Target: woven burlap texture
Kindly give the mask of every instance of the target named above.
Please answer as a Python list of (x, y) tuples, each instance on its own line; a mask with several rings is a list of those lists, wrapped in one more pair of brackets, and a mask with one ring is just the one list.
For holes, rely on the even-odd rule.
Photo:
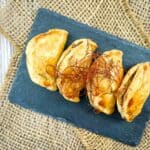
[(150, 34), (150, 1), (148, 0), (130, 0), (129, 3), (131, 10), (135, 13), (136, 17), (140, 20), (144, 27), (144, 30), (148, 33), (146, 34)]
[(125, 39), (126, 39), (145, 47), (149, 47), (149, 41), (148, 34), (144, 33), (144, 28), (142, 22), (138, 21), (133, 12), (128, 5), (128, 1), (122, 0), (53, 0), (4, 0), (0, 2), (0, 31), (13, 43), (16, 48), (16, 51), (12, 60), (7, 74), (5, 80), (4, 84), (0, 92), (0, 149), (44, 149), (70, 149), (98, 149), (103, 150), (110, 149), (117, 150), (136, 149), (141, 150), (150, 148), (150, 125), (149, 123), (144, 133), (144, 136), (139, 146), (133, 148), (124, 144), (120, 143), (108, 138), (91, 133), (82, 129), (77, 128), (62, 122), (52, 119), (40, 114), (21, 108), (10, 103), (9, 102), (7, 97), (18, 66), (18, 63), (22, 52), (21, 48), (23, 47), (32, 24), (36, 13), (37, 9), (42, 7), (47, 8), (53, 10), (82, 22), (96, 27)]

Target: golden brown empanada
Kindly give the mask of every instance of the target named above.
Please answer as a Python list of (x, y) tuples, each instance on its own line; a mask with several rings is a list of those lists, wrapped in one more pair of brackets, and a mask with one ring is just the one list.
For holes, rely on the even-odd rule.
[(92, 55), (95, 50), (96, 50), (97, 46), (97, 44), (91, 40), (89, 39), (80, 39), (75, 41), (63, 52), (63, 53), (57, 65), (58, 76), (57, 81), (57, 85), (61, 94), (62, 94), (64, 98), (70, 101), (74, 102), (78, 102), (80, 101), (79, 94), (80, 96), (80, 92), (85, 86), (87, 72), (92, 60)]
[(141, 112), (144, 104), (150, 93), (150, 62), (145, 62), (147, 63), (141, 63), (134, 66), (129, 70), (125, 76), (117, 93), (117, 104), (118, 110), (123, 118), (127, 121), (129, 122), (133, 121), (135, 117), (139, 115)]
[(37, 84), (50, 90), (55, 91), (57, 88), (55, 78), (56, 80), (55, 68), (62, 52), (64, 49), (65, 44), (66, 44), (68, 33), (67, 31), (60, 29), (52, 29), (48, 31), (48, 32), (40, 34), (32, 38), (27, 45), (26, 50), (26, 61), (29, 74), (32, 81)]
[(94, 61), (89, 70), (89, 72), (87, 78), (87, 86), (86, 84), (88, 96), (90, 103), (95, 109), (98, 112), (102, 112), (106, 114), (111, 114), (114, 112), (116, 100), (115, 97), (115, 93), (118, 88), (119, 87), (123, 77), (122, 54), (123, 55), (122, 51), (116, 50), (110, 50), (112, 51), (107, 51), (105, 52)]

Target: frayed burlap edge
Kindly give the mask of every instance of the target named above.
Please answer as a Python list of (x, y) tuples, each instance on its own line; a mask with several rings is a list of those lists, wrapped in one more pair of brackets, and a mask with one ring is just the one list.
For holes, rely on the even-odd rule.
[[(17, 63), (15, 60), (17, 59), (14, 60), (14, 58), (18, 58), (18, 60), (21, 56), (22, 52), (20, 47), (16, 45), (15, 46), (13, 45), (15, 49), (15, 51), (10, 61), (10, 62), (7, 72), (6, 72), (4, 80), (1, 86), (0, 87), (0, 100), (6, 99), (8, 95), (9, 89), (11, 87), (12, 81), (11, 82), (10, 77), (13, 78), (14, 78), (16, 70), (14, 71), (12, 71), (16, 66), (13, 65)], [(5, 35), (4, 36), (7, 38)], [(12, 42), (11, 40), (10, 42)], [(4, 93), (6, 94), (3, 94)]]
[(7, 34), (8, 33), (4, 31), (0, 25), (0, 33), (6, 37), (4, 38), (7, 38), (12, 45), (13, 45), (14, 49), (18, 51), (20, 49), (21, 51), (21, 46), (17, 45), (16, 44), (14, 40)]
[[(12, 66), (18, 62), (14, 62), (14, 58), (18, 57), (18, 59), (20, 59), (22, 52), (22, 48), (18, 45), (16, 45), (13, 39), (4, 31), (3, 31), (1, 27), (0, 28), (0, 33), (1, 33), (11, 42), (15, 49), (14, 55), (13, 56), (10, 62), (9, 68), (6, 74), (3, 84), (0, 89), (0, 99), (6, 99), (8, 95), (9, 91), (10, 88), (13, 81), (11, 83), (10, 76), (14, 79), (15, 74), (16, 70), (13, 72), (14, 66)], [(145, 43), (145, 47), (150, 47), (150, 40), (149, 35), (148, 35), (144, 32), (144, 28), (141, 22), (139, 22), (137, 18), (136, 18), (134, 14), (131, 10), (128, 3), (129, 0), (121, 0), (120, 2), (124, 9), (126, 13), (129, 17), (132, 22), (137, 28), (139, 30), (139, 34), (140, 32), (142, 38), (144, 39)], [(79, 132), (76, 133), (80, 136), (79, 137), (83, 144), (86, 148), (86, 149), (90, 149), (90, 145), (82, 138), (82, 134), (79, 133), (81, 132), (77, 130), (79, 129), (75, 129)], [(4, 95), (3, 93), (5, 93), (5, 97)]]
[[(0, 87), (0, 100), (2, 99), (6, 99), (7, 95), (5, 95), (5, 98), (2, 93), (4, 91), (8, 91), (11, 83), (10, 84), (11, 80), (9, 79), (10, 75), (13, 79), (15, 74), (13, 76), (12, 73), (13, 65), (15, 62), (13, 64), (14, 57), (19, 57), (21, 54), (22, 50), (20, 46), (15, 44), (15, 43), (11, 37), (0, 27), (0, 33), (6, 37), (13, 46), (15, 50), (13, 55), (10, 61), (8, 69), (5, 75), (4, 80), (1, 86)], [(6, 94), (9, 92), (5, 93)]]

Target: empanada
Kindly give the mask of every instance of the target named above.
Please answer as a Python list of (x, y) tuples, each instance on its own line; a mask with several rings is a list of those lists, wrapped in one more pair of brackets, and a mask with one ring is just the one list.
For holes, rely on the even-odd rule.
[(56, 75), (55, 71), (58, 60), (60, 58), (60, 54), (61, 55), (67, 40), (68, 32), (62, 29), (52, 29), (48, 31), (48, 32), (40, 34), (32, 38), (27, 45), (26, 50), (26, 61), (29, 74), (32, 81), (37, 84), (50, 90), (54, 91), (57, 89), (56, 82)]
[(141, 63), (134, 66), (129, 70), (125, 76), (117, 93), (117, 104), (118, 110), (123, 118), (127, 121), (129, 122), (133, 121), (135, 117), (139, 115), (141, 112), (144, 104), (150, 93), (150, 62), (145, 62), (147, 63)]
[(122, 51), (118, 50), (110, 50), (112, 51), (107, 51), (105, 52), (96, 59), (91, 66), (87, 77), (87, 82), (86, 86), (87, 88), (87, 92), (90, 104), (93, 106), (97, 113), (98, 112), (102, 112), (109, 115), (113, 113), (115, 108), (116, 99), (115, 98), (115, 93), (118, 88), (119, 87), (123, 77), (122, 54), (123, 55)]
[(93, 53), (96, 49), (98, 47), (96, 43), (89, 39), (80, 39), (75, 41), (74, 41), (63, 53), (57, 65), (58, 76), (57, 79), (57, 85), (61, 94), (62, 94), (65, 99), (74, 102), (79, 102), (80, 100), (79, 95), (80, 97), (80, 91), (84, 88), (85, 88), (86, 77), (88, 69), (92, 61), (92, 55)]

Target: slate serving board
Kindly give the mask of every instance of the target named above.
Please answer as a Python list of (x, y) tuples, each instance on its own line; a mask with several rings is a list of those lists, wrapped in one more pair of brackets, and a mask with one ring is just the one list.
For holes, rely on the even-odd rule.
[[(113, 115), (109, 116), (102, 114), (96, 115), (90, 105), (86, 97), (82, 97), (80, 103), (74, 103), (66, 101), (58, 92), (51, 92), (46, 89), (39, 86), (35, 84), (30, 80), (26, 66), (26, 57), (24, 52), (18, 69), (11, 90), (9, 94), (9, 100), (13, 103), (32, 110), (49, 116), (72, 124), (77, 127), (84, 128), (94, 133), (109, 137), (116, 140), (133, 146), (137, 145), (140, 141), (146, 123), (149, 119), (150, 115), (150, 98), (146, 103), (143, 110), (141, 115), (136, 118), (133, 123), (128, 123), (122, 120), (117, 110)], [(123, 61), (125, 69), (127, 69), (133, 65), (137, 63), (146, 61), (150, 61), (150, 51), (136, 45), (127, 41), (123, 40), (99, 30), (93, 28), (70, 19), (54, 12), (44, 9), (39, 9), (27, 41), (31, 39), (34, 36), (40, 33), (45, 32), (52, 28), (60, 28), (65, 29), (69, 32), (69, 36), (67, 46), (75, 40), (81, 38), (90, 38), (94, 40), (100, 47), (99, 51), (101, 52), (112, 49), (119, 49), (123, 51), (124, 54)]]

